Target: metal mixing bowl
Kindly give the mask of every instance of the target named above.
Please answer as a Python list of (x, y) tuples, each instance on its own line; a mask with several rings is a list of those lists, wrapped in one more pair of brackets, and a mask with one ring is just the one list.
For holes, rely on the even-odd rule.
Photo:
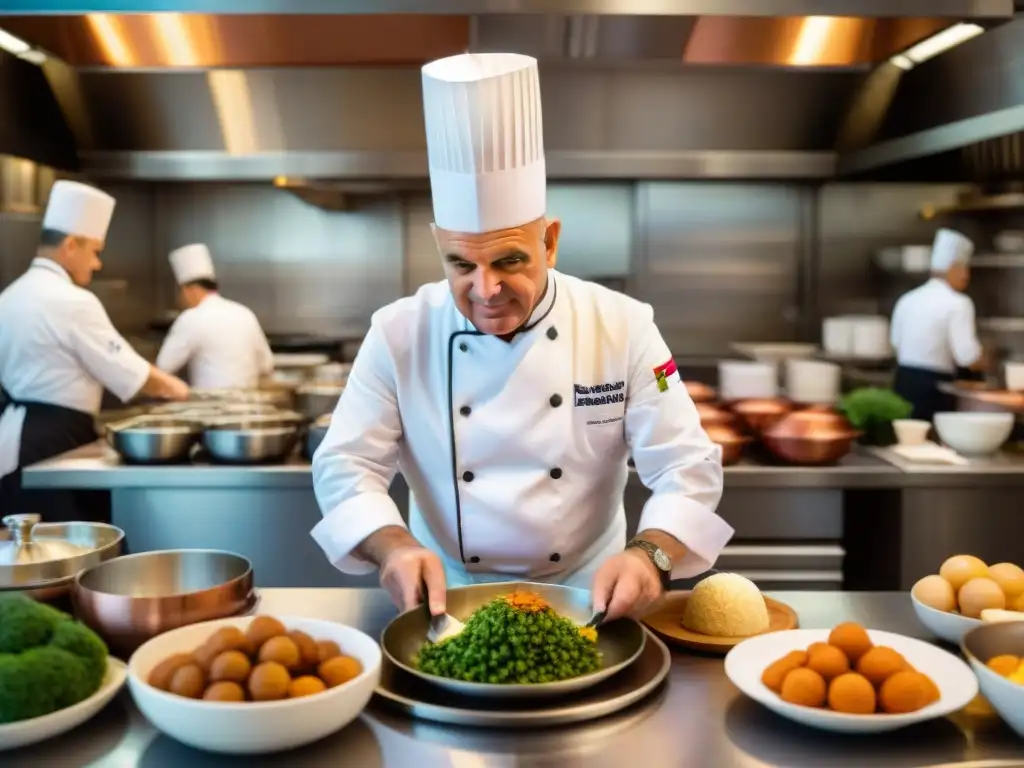
[(156, 464), (178, 462), (188, 458), (201, 433), (201, 429), (197, 422), (184, 420), (163, 420), (157, 421), (142, 419), (123, 427), (108, 427), (108, 440), (114, 449), (126, 463), (139, 464)]
[(295, 409), (309, 420), (314, 420), (323, 415), (332, 413), (344, 389), (344, 383), (334, 383), (314, 382), (297, 387), (295, 394)]
[(209, 620), (234, 616), (246, 610), (255, 598), (253, 590), (254, 576), (250, 561), (239, 555), (225, 551), (196, 549), (146, 552), (121, 557), (82, 571), (76, 576), (72, 592), (72, 599), (75, 615), (104, 638), (113, 652), (126, 658), (142, 643), (156, 635), (177, 627)]
[(208, 428), (203, 434), (203, 445), (215, 461), (243, 464), (285, 460), (294, 449), (298, 439), (299, 429), (297, 425), (287, 424), (248, 425), (244, 424), (228, 424)]
[[(455, 680), (423, 673), (414, 666), (413, 660), (426, 641), (429, 625), (426, 610), (422, 606), (402, 614), (389, 623), (381, 637), (382, 650), (392, 663), (404, 671), (423, 679), (433, 685), (459, 694), (496, 699), (557, 697), (593, 686), (625, 668), (639, 657), (645, 645), (646, 633), (640, 624), (630, 619), (622, 619), (603, 624), (598, 629), (598, 648), (602, 657), (602, 666), (598, 671), (578, 677), (551, 683), (523, 684), (487, 684)], [(447, 613), (464, 623), (474, 612), (494, 599), (516, 591), (535, 592), (558, 613), (582, 626), (592, 618), (591, 595), (589, 591), (557, 585), (523, 582), (477, 584), (447, 591)]]

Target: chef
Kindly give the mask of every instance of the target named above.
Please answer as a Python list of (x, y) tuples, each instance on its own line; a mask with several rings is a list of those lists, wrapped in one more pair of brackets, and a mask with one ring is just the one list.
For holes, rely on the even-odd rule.
[[(21, 490), (21, 468), (97, 440), (94, 419), (100, 408), (104, 387), (126, 402), (141, 393), (155, 397), (180, 400), (188, 397), (186, 383), (153, 367), (135, 351), (115, 329), (98, 298), (86, 289), (101, 266), (100, 256), (115, 205), (114, 197), (79, 182), (62, 180), (54, 183), (44, 217), (38, 250), (27, 271), (0, 294), (0, 504), (2, 512), (27, 512), (28, 494)], [(49, 521), (63, 514), (36, 503), (33, 509), (41, 509)]]
[(179, 288), (179, 302), (184, 309), (170, 329), (157, 358), (157, 367), (170, 372), (176, 372), (187, 366), (190, 384), (197, 389), (249, 389), (257, 387), (261, 379), (273, 373), (273, 356), (267, 339), (256, 316), (248, 307), (224, 297), (220, 294), (211, 254), (206, 245), (197, 243), (184, 246), (172, 251), (168, 257)]
[[(324, 517), (311, 533), (333, 564), (345, 573), (364, 574), (379, 568), (381, 581), (399, 606), (407, 609), (426, 599), (435, 615), (445, 609), (445, 586), (525, 579), (592, 588), (593, 607), (613, 617), (644, 612), (672, 579), (696, 575), (711, 567), (734, 530), (716, 514), (723, 483), (720, 450), (706, 435), (647, 304), (555, 271), (560, 223), (548, 217), (538, 68), (534, 58), (513, 54), (467, 54), (426, 64), (422, 76), (435, 240), (448, 278), (376, 311), (313, 465), (314, 488)], [(653, 492), (643, 509), (637, 536), (627, 544), (623, 496), (631, 454), (641, 481)], [(408, 529), (387, 491), (397, 468), (411, 489)]]
[(935, 235), (931, 257), (931, 278), (924, 284), (902, 296), (896, 303), (891, 322), (891, 342), (896, 353), (898, 365), (893, 389), (914, 406), (913, 419), (931, 420), (936, 412), (954, 409), (952, 397), (938, 389), (939, 383), (966, 378), (976, 378), (976, 372), (984, 368), (983, 350), (976, 333), (974, 303), (964, 292), (970, 281), (969, 263), (974, 251), (973, 242), (958, 231), (942, 228)]

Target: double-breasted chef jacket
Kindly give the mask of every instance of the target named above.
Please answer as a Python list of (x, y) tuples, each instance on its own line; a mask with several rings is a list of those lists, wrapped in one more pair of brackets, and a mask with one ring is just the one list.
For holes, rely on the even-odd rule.
[(734, 531), (716, 512), (723, 484), (720, 448), (709, 440), (653, 320), (652, 307), (603, 287), (550, 270), (543, 299), (523, 329), (509, 342), (480, 332), (457, 310), (446, 282), (431, 284), (375, 313), (325, 438), (313, 458), (314, 488), (324, 516), (311, 533), (336, 568), (354, 575), (375, 569), (352, 552), (363, 539), (384, 526), (405, 524), (387, 489), (399, 468), (411, 490), (410, 531), (421, 542), (441, 555), (450, 582), (523, 578), (571, 583), (574, 575), (590, 575), (606, 558), (622, 550), (627, 540), (623, 497), (630, 453), (642, 481), (653, 492), (642, 511), (639, 529), (661, 529), (682, 541), (688, 554), (674, 565), (674, 578), (696, 575), (710, 568)]

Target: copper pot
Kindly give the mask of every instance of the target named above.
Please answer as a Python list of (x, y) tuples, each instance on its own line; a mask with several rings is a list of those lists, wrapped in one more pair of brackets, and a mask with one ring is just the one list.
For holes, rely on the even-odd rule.
[(732, 411), (750, 431), (758, 435), (762, 434), (792, 411), (793, 406), (784, 400), (778, 399), (752, 399), (736, 402), (731, 407)]
[(696, 403), (706, 403), (714, 401), (717, 396), (716, 391), (711, 387), (701, 382), (693, 381), (686, 381), (684, 384), (691, 399)]
[(699, 416), (701, 425), (707, 427), (714, 425), (723, 425), (730, 424), (737, 418), (731, 413), (710, 403), (704, 402), (697, 402), (695, 406)]
[(768, 429), (762, 436), (762, 440), (767, 449), (777, 457), (790, 463), (802, 465), (825, 465), (837, 462), (850, 451), (855, 441), (860, 435), (840, 413), (815, 410), (806, 410), (791, 413)]
[(704, 428), (706, 432), (712, 441), (720, 446), (722, 451), (722, 466), (728, 466), (734, 464), (741, 458), (743, 449), (746, 444), (752, 441), (750, 437), (739, 434), (733, 427), (723, 424), (713, 424)]
[(195, 623), (238, 615), (249, 609), (255, 598), (252, 565), (246, 558), (229, 552), (199, 549), (146, 552), (125, 556), (82, 571), (76, 576), (71, 598), (75, 615), (104, 639), (114, 654), (126, 658), (145, 641), (168, 630)]

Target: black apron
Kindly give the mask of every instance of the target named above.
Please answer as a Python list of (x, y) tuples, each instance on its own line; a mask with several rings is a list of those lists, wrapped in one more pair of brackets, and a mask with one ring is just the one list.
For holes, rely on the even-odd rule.
[(981, 380), (982, 374), (958, 367), (956, 375), (921, 368), (901, 365), (897, 368), (893, 388), (896, 393), (912, 404), (914, 408), (910, 418), (931, 421), (936, 413), (956, 410), (956, 401), (954, 396), (939, 390), (939, 383), (950, 383), (956, 380)]
[(110, 522), (109, 492), (103, 491), (47, 490), (27, 489), (22, 488), (22, 468), (88, 444), (98, 439), (93, 417), (85, 412), (51, 404), (28, 401), (16, 401), (0, 386), (0, 414), (9, 406), (24, 406), (25, 412), (17, 469), (0, 480), (0, 514), (36, 513), (41, 515), (44, 522), (65, 522), (79, 520), (98, 522)]

